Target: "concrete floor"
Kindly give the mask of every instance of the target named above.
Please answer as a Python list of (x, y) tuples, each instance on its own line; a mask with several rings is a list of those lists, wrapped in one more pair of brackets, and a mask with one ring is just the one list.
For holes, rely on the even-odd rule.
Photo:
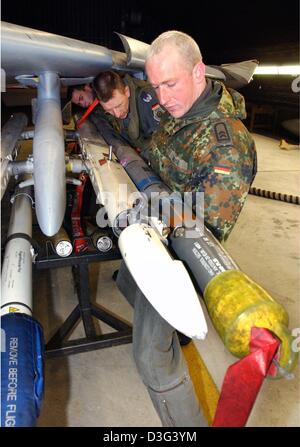
[[(115, 347), (46, 361), (45, 396), (42, 410), (38, 423), (40, 427), (56, 426), (155, 427), (162, 426), (136, 370), (132, 355), (131, 344)], [(273, 297), (285, 306), (290, 316), (290, 328), (300, 328), (299, 294), (300, 224), (300, 210), (299, 206), (249, 195), (244, 208), (225, 247), (243, 271), (265, 288)], [(34, 273), (34, 289), (35, 317), (42, 323), (47, 341), (61, 324), (77, 303), (70, 268)], [(300, 391), (298, 366), (293, 380), (265, 380), (247, 425), (255, 427), (266, 426), (300, 426)], [(278, 148), (278, 140), (254, 134), (257, 145), (259, 169), (254, 186), (278, 192), (299, 195), (300, 170), (299, 166), (300, 151), (283, 151)], [(128, 321), (132, 321), (132, 310), (117, 289), (111, 277), (114, 270), (118, 268), (119, 260), (90, 266), (91, 300), (108, 308)], [(205, 341), (196, 341), (196, 345), (209, 370), (219, 390), (227, 367), (237, 360), (226, 349), (208, 320), (209, 332)], [(73, 337), (84, 336), (81, 323), (74, 332)], [(109, 329), (101, 323), (101, 330), (105, 332)]]

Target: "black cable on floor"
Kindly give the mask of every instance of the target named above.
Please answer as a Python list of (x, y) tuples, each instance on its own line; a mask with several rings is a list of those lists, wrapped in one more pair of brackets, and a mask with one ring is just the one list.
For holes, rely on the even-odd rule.
[(251, 187), (249, 191), (249, 195), (250, 194), (270, 199), (283, 201), (289, 203), (300, 205), (300, 197), (287, 194), (277, 193), (278, 192), (273, 192), (259, 188)]

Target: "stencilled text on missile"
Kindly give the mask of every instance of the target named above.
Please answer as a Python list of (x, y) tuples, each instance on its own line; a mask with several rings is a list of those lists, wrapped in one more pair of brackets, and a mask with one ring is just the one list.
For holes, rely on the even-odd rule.
[(16, 423), (16, 413), (17, 407), (16, 403), (17, 399), (18, 381), (18, 337), (13, 337), (9, 339), (9, 358), (8, 381), (8, 387), (6, 408), (5, 417), (5, 427), (14, 426)]

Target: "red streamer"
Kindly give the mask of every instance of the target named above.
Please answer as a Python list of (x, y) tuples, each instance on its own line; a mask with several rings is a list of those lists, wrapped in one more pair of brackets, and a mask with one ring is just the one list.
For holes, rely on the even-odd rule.
[(276, 355), (280, 343), (271, 332), (263, 328), (253, 327), (251, 331), (250, 348), (250, 353), (245, 357), (228, 368), (224, 380), (214, 420), (212, 426), (215, 427), (241, 427), (245, 426), (264, 379), (269, 374), (274, 376), (274, 366), (271, 362)]

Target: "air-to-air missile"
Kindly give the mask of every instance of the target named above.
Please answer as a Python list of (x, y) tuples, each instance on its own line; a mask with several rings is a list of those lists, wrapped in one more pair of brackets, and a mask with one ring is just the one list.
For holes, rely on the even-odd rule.
[(44, 379), (43, 374), (43, 355), (44, 347), (43, 332), (41, 326), (32, 316), (32, 259), (34, 254), (32, 250), (32, 192), (29, 186), (22, 189), (17, 189), (13, 197), (12, 209), (3, 262), (1, 284), (1, 426), (11, 427), (16, 426), (30, 426), (34, 425), (39, 412), (42, 399)]

